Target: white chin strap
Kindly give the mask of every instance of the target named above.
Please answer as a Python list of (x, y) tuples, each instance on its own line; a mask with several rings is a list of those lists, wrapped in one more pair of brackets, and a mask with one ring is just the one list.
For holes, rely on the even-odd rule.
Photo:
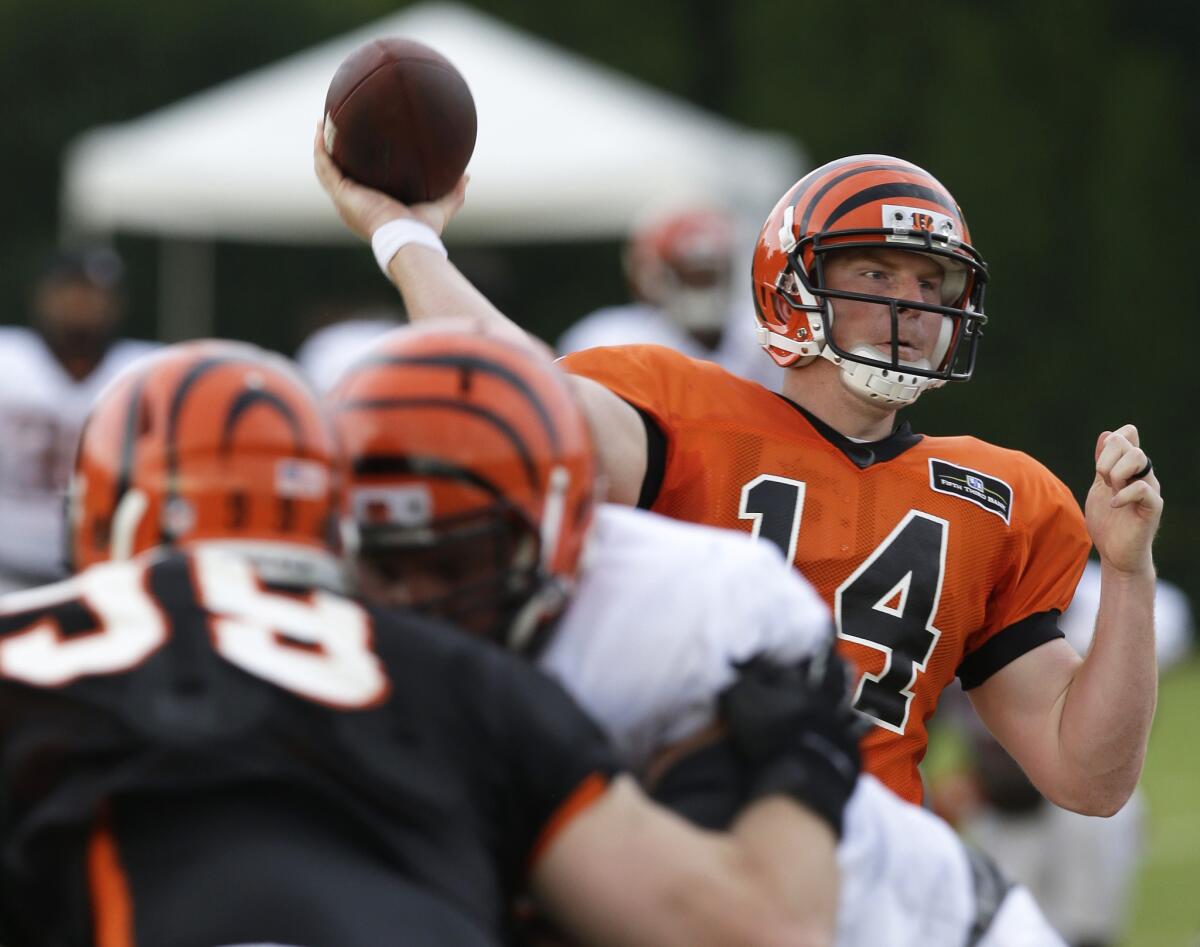
[[(915, 402), (924, 390), (944, 386), (943, 380), (873, 366), (837, 357), (827, 346), (820, 355), (840, 365), (842, 383), (853, 393), (868, 402), (888, 406), (901, 407)], [(851, 350), (853, 354), (863, 357), (880, 358), (879, 352), (870, 346), (861, 345)], [(928, 369), (930, 361), (923, 359), (912, 367)]]

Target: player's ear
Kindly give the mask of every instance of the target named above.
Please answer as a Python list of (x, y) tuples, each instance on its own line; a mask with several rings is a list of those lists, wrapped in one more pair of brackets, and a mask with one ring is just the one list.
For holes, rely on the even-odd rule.
[(782, 322), (786, 324), (791, 317), (794, 310), (789, 306), (780, 293), (773, 293), (771, 297), (776, 317)]

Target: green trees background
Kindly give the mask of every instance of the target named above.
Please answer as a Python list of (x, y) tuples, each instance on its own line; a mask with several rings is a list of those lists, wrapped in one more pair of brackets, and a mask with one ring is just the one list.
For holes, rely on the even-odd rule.
[[(1159, 569), (1200, 600), (1200, 571), (1192, 560), (1192, 536), (1200, 527), (1200, 501), (1192, 488), (1200, 450), (1192, 408), (1200, 397), (1193, 361), (1198, 304), (1194, 158), (1200, 145), (1200, 17), (1188, 0), (1061, 0), (965, 0), (936, 4), (681, 0), (565, 4), (548, 0), (480, 0), (479, 9), (741, 122), (794, 134), (815, 164), (857, 151), (894, 153), (926, 166), (951, 188), (968, 213), (975, 240), (993, 268), (986, 336), (975, 381), (930, 395), (912, 411), (915, 426), (932, 433), (969, 433), (1028, 451), (1047, 463), (1083, 498), (1096, 434), (1130, 419), (1137, 422), (1164, 484), (1168, 510), (1158, 548)], [(210, 0), (201, 4), (148, 4), (131, 0), (0, 0), (0, 85), (4, 118), (0, 244), (0, 321), (23, 322), (28, 280), (56, 235), (59, 164), (64, 143), (84, 128), (134, 117), (396, 9), (378, 0)], [(348, 250), (294, 250), (222, 244), (218, 251), (218, 330), (289, 350), (323, 300), (356, 285), (363, 296), (386, 295), (367, 254)], [(549, 336), (590, 307), (619, 299), (623, 290), (614, 247), (519, 247), (497, 255), (476, 252), (463, 260), (504, 304)], [(134, 333), (150, 334), (154, 324), (156, 256), (149, 240), (121, 239), (131, 263)], [(549, 283), (547, 272), (571, 275)]]

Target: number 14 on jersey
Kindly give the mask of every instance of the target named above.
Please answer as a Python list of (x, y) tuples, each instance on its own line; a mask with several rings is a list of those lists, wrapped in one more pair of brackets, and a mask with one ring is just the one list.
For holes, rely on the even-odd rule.
[[(889, 534), (835, 590), (832, 604), (838, 637), (870, 648), (884, 655), (881, 672), (862, 674), (853, 706), (880, 726), (897, 733), (905, 733), (918, 675), (924, 672), (941, 633), (933, 624), (940, 598), (946, 558), (948, 521), (917, 510), (910, 510)], [(752, 521), (752, 536), (770, 541), (804, 574), (804, 564), (795, 560), (803, 516), (807, 483), (764, 473), (745, 484), (740, 493), (739, 518)]]

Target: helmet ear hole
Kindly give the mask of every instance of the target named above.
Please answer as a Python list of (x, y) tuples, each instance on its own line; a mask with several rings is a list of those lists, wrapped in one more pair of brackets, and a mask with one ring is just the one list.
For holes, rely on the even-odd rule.
[(786, 325), (793, 314), (793, 310), (787, 303), (781, 294), (777, 293), (771, 296), (774, 313), (777, 320), (781, 325)]

